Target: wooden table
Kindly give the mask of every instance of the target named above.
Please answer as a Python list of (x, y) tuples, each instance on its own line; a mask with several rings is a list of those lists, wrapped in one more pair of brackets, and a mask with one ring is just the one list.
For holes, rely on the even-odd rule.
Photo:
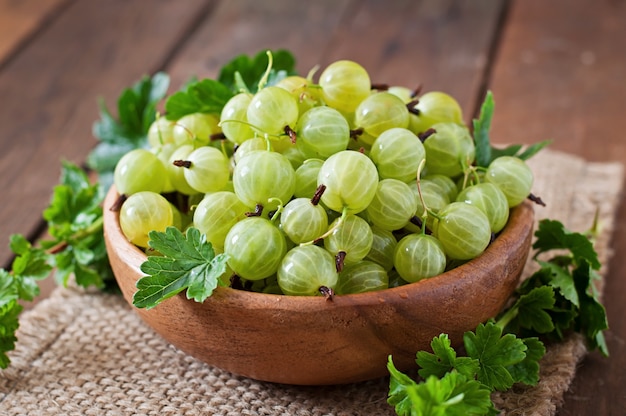
[[(44, 231), (40, 216), (58, 179), (61, 159), (82, 163), (95, 142), (90, 128), (98, 116), (97, 98), (102, 97), (111, 108), (120, 92), (144, 75), (163, 69), (171, 75), (173, 91), (191, 77), (215, 77), (220, 66), (239, 53), (254, 53), (267, 48), (287, 48), (295, 53), (301, 73), (340, 58), (353, 59), (366, 66), (374, 81), (449, 92), (460, 101), (468, 121), (474, 116), (487, 88), (493, 90), (497, 105), (492, 137), (499, 142), (531, 143), (550, 138), (554, 140), (553, 149), (567, 151), (593, 161), (626, 161), (626, 46), (626, 2), (618, 0), (473, 0), (413, 0), (397, 1), (319, 0), (315, 1), (193, 0), (0, 0), (0, 188), (3, 194), (0, 209), (0, 236), (7, 241), (10, 233), (22, 233), (34, 239)], [(610, 263), (605, 299), (612, 329), (606, 334), (612, 355), (608, 360), (592, 353), (584, 360), (560, 415), (618, 415), (626, 410), (626, 391), (621, 384), (625, 370), (626, 308), (626, 259), (622, 254), (626, 249), (626, 205), (621, 203), (612, 247), (617, 254)], [(6, 243), (0, 247), (0, 265), (8, 266), (11, 257)]]

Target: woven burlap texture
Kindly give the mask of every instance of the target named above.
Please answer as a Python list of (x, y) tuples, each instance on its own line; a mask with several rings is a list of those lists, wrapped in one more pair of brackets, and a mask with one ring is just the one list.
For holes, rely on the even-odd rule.
[[(392, 415), (394, 410), (386, 403), (388, 378), (341, 386), (305, 387), (272, 384), (239, 377), (204, 364), (172, 347), (146, 326), (119, 296), (57, 288), (51, 296), (23, 315), (16, 350), (11, 353), (12, 366), (0, 373), (0, 415), (296, 415), (303, 416)], [(590, 226), (598, 208), (602, 230), (596, 245), (604, 265), (611, 254), (609, 247), (615, 212), (622, 189), (623, 167), (616, 163), (589, 163), (577, 157), (554, 151), (544, 151), (530, 161), (536, 177), (534, 192), (546, 201), (547, 207), (536, 207), (536, 217), (561, 220), (571, 230), (586, 231)], [(541, 380), (538, 386), (530, 388), (516, 388), (506, 393), (494, 394), (493, 398), (503, 415), (551, 415), (555, 414), (586, 350), (581, 338), (573, 337), (560, 344), (550, 346), (541, 363)], [(533, 271), (530, 261), (525, 276)], [(606, 277), (606, 268), (600, 273)]]

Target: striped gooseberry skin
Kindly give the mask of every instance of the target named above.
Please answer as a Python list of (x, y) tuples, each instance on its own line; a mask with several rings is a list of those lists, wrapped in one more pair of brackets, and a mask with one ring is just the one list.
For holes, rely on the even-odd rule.
[(324, 238), (324, 246), (331, 254), (336, 256), (340, 252), (346, 252), (345, 261), (346, 264), (355, 263), (363, 259), (369, 252), (371, 248), (373, 240), (373, 236), (370, 225), (362, 218), (358, 216), (349, 214), (343, 219), (339, 218), (335, 220), (330, 224), (329, 229), (333, 229), (330, 235)]
[(370, 260), (382, 266), (386, 271), (390, 271), (393, 267), (393, 258), (396, 246), (397, 246), (397, 239), (391, 231), (384, 230), (372, 225), (371, 229), (373, 237), (372, 246), (365, 258), (365, 260)]
[(371, 89), (371, 82), (368, 72), (359, 64), (353, 61), (347, 60), (339, 60), (328, 65), (321, 74), (318, 82), (321, 88), (322, 94), (322, 98), (326, 105), (336, 109), (343, 113), (348, 114), (353, 113), (359, 104), (370, 95)]
[(337, 294), (346, 294), (361, 293), (386, 289), (390, 286), (387, 271), (380, 265), (372, 261), (364, 260), (345, 267), (339, 275), (339, 279), (336, 290)]
[(380, 177), (384, 179), (389, 178), (396, 179), (406, 182), (416, 180), (418, 169), (425, 157), (425, 150), (421, 141), (414, 133), (407, 129), (403, 128), (392, 128), (384, 132), (378, 136), (372, 145), (370, 153), (370, 157), (377, 167)]
[(420, 96), (418, 102), (414, 108), (419, 111), (419, 115), (411, 113), (410, 120), (410, 124), (409, 128), (417, 134), (424, 132), (435, 124), (442, 122), (450, 122), (463, 125), (463, 116), (461, 106), (455, 98), (443, 92), (437, 91), (429, 91)]
[(532, 171), (528, 165), (521, 159), (511, 156), (502, 156), (493, 160), (490, 164), (485, 175), (485, 181), (494, 184), (500, 188), (507, 198), (508, 203), (511, 208), (517, 206), (527, 198), (531, 191), (534, 179)]
[(216, 192), (224, 189), (229, 180), (230, 176), (229, 160), (222, 152), (215, 148), (207, 146), (202, 146), (192, 151), (185, 161), (190, 163), (189, 167), (183, 167), (184, 176), (188, 184), (199, 193), (203, 193)]
[(431, 126), (436, 132), (424, 140), (424, 146), (426, 154), (426, 160), (425, 167), (427, 172), (431, 174), (442, 174), (451, 177), (456, 177), (463, 173), (466, 167), (470, 165), (474, 160), (475, 156), (475, 144), (467, 127), (452, 123), (439, 123)]
[(222, 110), (220, 117), (220, 125), (223, 133), (227, 139), (236, 144), (240, 144), (254, 136), (254, 132), (248, 123), (247, 114), (247, 110), (252, 99), (252, 95), (248, 93), (239, 93), (231, 98), (225, 105)]
[(297, 246), (288, 251), (282, 260), (277, 271), (278, 284), (284, 294), (288, 295), (305, 296), (313, 296), (320, 295), (320, 288), (324, 287), (335, 290), (338, 280), (338, 276), (335, 265), (333, 256), (327, 251), (320, 247), (315, 245), (304, 245)]
[(312, 158), (318, 158), (325, 159), (338, 152), (346, 149), (350, 139), (350, 128), (348, 122), (345, 118), (339, 111), (327, 106), (319, 106), (310, 109), (300, 116), (297, 127), (297, 138), (296, 145), (298, 149), (307, 159)]
[(134, 149), (125, 154), (118, 162), (114, 170), (114, 183), (120, 193), (128, 196), (141, 191), (148, 191), (158, 193), (162, 192), (166, 184), (167, 174), (165, 166), (159, 158), (153, 153), (145, 149)]
[(255, 93), (248, 106), (246, 112), (247, 121), (258, 134), (277, 135), (283, 134), (286, 126), (294, 127), (298, 121), (299, 109), (296, 98), (285, 89), (274, 86), (270, 86), (262, 89)]
[(457, 201), (464, 202), (477, 207), (487, 216), (492, 232), (497, 233), (502, 230), (508, 221), (510, 209), (505, 194), (495, 185), (489, 182), (486, 182), (470, 186), (461, 191), (457, 197)]
[(376, 138), (384, 132), (393, 128), (407, 128), (409, 124), (409, 113), (404, 102), (400, 98), (393, 94), (386, 92), (378, 92), (370, 95), (361, 102), (355, 111), (354, 120), (354, 125), (359, 128), (363, 129), (366, 136)]
[(294, 196), (297, 198), (303, 197), (308, 198), (312, 198), (317, 190), (317, 180), (320, 169), (324, 162), (322, 159), (306, 159), (296, 170), (296, 182)]
[(375, 196), (370, 204), (365, 211), (369, 220), (377, 227), (390, 231), (398, 230), (404, 227), (415, 214), (417, 207), (417, 199), (410, 187), (406, 183), (396, 179), (384, 179), (379, 182)]
[(246, 218), (246, 214), (248, 207), (240, 201), (238, 197), (232, 192), (228, 191), (221, 191), (205, 195), (195, 209), (193, 215), (193, 224), (199, 231), (206, 235), (207, 240), (217, 249), (223, 250), (226, 236), (232, 227), (238, 222)]
[(283, 209), (280, 216), (280, 226), (282, 230), (293, 243), (299, 244), (315, 240), (327, 231), (328, 227), (328, 217), (324, 208), (318, 204), (314, 205), (309, 198), (297, 198), (290, 201)]
[(437, 213), (438, 218), (435, 222), (433, 233), (441, 243), (447, 256), (452, 259), (457, 260), (470, 260), (480, 255), (487, 247), (491, 239), (491, 229), (487, 217), (481, 210), (474, 206), (463, 202), (452, 202)]
[(224, 251), (228, 256), (228, 266), (240, 277), (250, 280), (258, 280), (266, 278), (276, 273), (279, 265), (287, 250), (287, 244), (283, 233), (269, 220), (261, 217), (248, 217), (236, 223), (229, 231), (225, 239)]
[(149, 237), (149, 233), (154, 230), (164, 232), (166, 228), (174, 224), (173, 212), (169, 202), (161, 195), (157, 193), (149, 191), (141, 191), (130, 195), (123, 203), (120, 209), (119, 220), (121, 229), (128, 241), (140, 247), (144, 248), (148, 247)]
[(287, 158), (283, 155), (277, 152), (262, 150), (255, 150), (248, 153), (238, 162), (233, 171), (232, 178), (235, 193), (243, 203), (252, 209), (258, 204), (263, 206), (266, 212), (277, 208), (280, 204), (289, 201), (293, 195), (295, 188), (295, 171)]
[(402, 279), (408, 282), (416, 282), (420, 280), (435, 276), (443, 272), (446, 266), (446, 256), (442, 244), (435, 238), (426, 234), (413, 233), (402, 238), (397, 245), (394, 256), (394, 265), (396, 270)]
[(321, 199), (326, 206), (335, 211), (343, 212), (345, 208), (347, 213), (355, 214), (364, 211), (371, 202), (375, 195), (378, 183), (378, 173), (375, 165), (369, 157), (357, 151), (345, 150), (330, 156), (323, 164), (318, 174), (317, 186), (322, 185), (326, 187)]

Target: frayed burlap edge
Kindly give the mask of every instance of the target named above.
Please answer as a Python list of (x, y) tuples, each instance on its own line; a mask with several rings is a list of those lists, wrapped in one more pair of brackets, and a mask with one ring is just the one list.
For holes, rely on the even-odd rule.
[[(75, 289), (57, 288), (50, 297), (22, 316), (18, 347), (11, 354), (12, 366), (0, 373), (0, 415), (304, 415), (377, 415), (394, 414), (386, 402), (387, 378), (344, 386), (306, 387), (277, 385), (238, 377), (201, 363), (170, 346), (147, 327), (118, 296), (91, 294)], [(536, 208), (537, 221), (543, 218), (557, 219), (573, 230), (585, 232), (591, 225), (597, 209), (599, 213), (601, 231), (596, 244), (602, 263), (606, 265), (611, 253), (609, 247), (615, 212), (621, 194), (623, 169), (620, 164), (587, 163), (581, 159), (558, 152), (544, 151), (530, 161), (537, 180), (534, 190), (549, 206)], [(563, 342), (549, 347), (541, 363), (541, 382), (535, 387), (517, 387), (505, 393), (494, 393), (493, 400), (504, 415), (554, 415), (563, 401), (563, 396), (575, 375), (577, 365), (587, 352), (583, 339), (573, 336)], [(524, 275), (529, 276), (535, 268), (530, 261)]]

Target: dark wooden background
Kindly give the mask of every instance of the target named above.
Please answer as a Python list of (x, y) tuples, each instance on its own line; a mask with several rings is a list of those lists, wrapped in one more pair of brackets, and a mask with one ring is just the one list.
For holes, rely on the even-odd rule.
[[(90, 130), (98, 115), (97, 99), (101, 98), (112, 107), (120, 91), (145, 75), (162, 69), (171, 74), (173, 91), (192, 76), (215, 77), (220, 66), (239, 53), (251, 54), (267, 48), (287, 48), (296, 55), (300, 72), (305, 73), (316, 64), (323, 65), (340, 58), (356, 60), (368, 69), (374, 81), (446, 91), (459, 99), (468, 122), (475, 114), (486, 89), (492, 89), (497, 103), (492, 136), (498, 142), (532, 143), (553, 138), (552, 148), (576, 154), (592, 161), (626, 161), (626, 3), (622, 0), (369, 0), (265, 1), (243, 0), (0, 0), (0, 238), (7, 242), (11, 233), (22, 233), (34, 239), (44, 231), (40, 216), (59, 177), (61, 159), (82, 163), (95, 142)], [(560, 415), (622, 415), (626, 408), (626, 390), (621, 385), (625, 371), (626, 303), (626, 260), (622, 254), (626, 249), (626, 205), (620, 205), (613, 247), (617, 254), (610, 263), (605, 299), (612, 329), (606, 334), (612, 355), (608, 360), (592, 353), (583, 361)], [(11, 259), (7, 244), (0, 243), (0, 266), (8, 266)], [(44, 297), (51, 284), (45, 283)]]

